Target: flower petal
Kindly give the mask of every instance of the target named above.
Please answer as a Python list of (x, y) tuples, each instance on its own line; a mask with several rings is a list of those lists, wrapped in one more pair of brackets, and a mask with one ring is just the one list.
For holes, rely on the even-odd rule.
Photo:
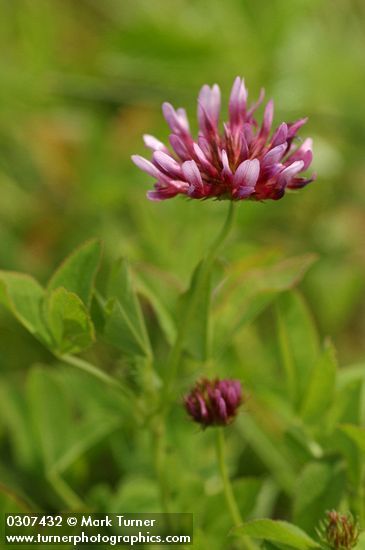
[(238, 167), (234, 175), (233, 182), (234, 187), (239, 188), (239, 189), (243, 188), (248, 191), (248, 194), (254, 190), (256, 182), (257, 182), (260, 170), (260, 163), (258, 159), (251, 160), (246, 160), (241, 163)]
[(197, 165), (195, 161), (191, 160), (192, 161), (185, 161), (182, 165), (182, 169), (184, 176), (186, 180), (191, 186), (193, 190), (203, 190), (203, 183), (201, 175)]
[(271, 145), (272, 148), (277, 146), (285, 142), (287, 138), (288, 134), (288, 127), (286, 123), (282, 123), (276, 130), (272, 136)]
[(245, 115), (246, 109), (247, 91), (244, 83), (244, 79), (239, 78), (241, 77), (236, 77), (231, 92), (229, 103), (230, 121), (232, 125), (238, 125)]
[(287, 148), (287, 147), (286, 143), (277, 146), (269, 150), (264, 156), (261, 164), (265, 167), (276, 163), (280, 161), (284, 154)]
[(147, 197), (151, 200), (158, 201), (174, 197), (179, 194), (186, 194), (189, 187), (189, 184), (184, 181), (176, 180), (168, 180), (164, 181), (159, 180), (155, 185), (154, 190), (148, 192)]
[(259, 137), (262, 141), (266, 141), (269, 135), (271, 128), (273, 119), (274, 109), (274, 105), (272, 100), (270, 100), (267, 104), (265, 108), (263, 122), (260, 130)]
[(132, 155), (132, 160), (136, 166), (153, 177), (157, 179), (164, 176), (156, 166), (149, 161), (143, 157), (139, 155)]
[(288, 138), (293, 138), (301, 127), (308, 121), (308, 117), (300, 119), (293, 123), (288, 125)]
[(221, 155), (222, 165), (223, 163), (222, 175), (225, 180), (232, 181), (233, 175), (232, 171), (229, 164), (229, 160), (227, 154), (225, 150), (222, 150)]
[(315, 173), (309, 178), (298, 178), (294, 177), (287, 186), (288, 189), (299, 189), (304, 187), (315, 180), (316, 178), (316, 173)]
[(215, 177), (219, 174), (217, 170), (211, 163), (207, 158), (204, 153), (200, 147), (197, 143), (194, 143), (193, 146), (196, 157), (201, 166), (207, 173), (213, 177)]
[(154, 190), (150, 191), (147, 192), (147, 198), (152, 201), (159, 201), (168, 199), (172, 198), (176, 196), (180, 193), (179, 190), (175, 189), (172, 187), (159, 187), (157, 186)]
[(200, 148), (204, 154), (207, 159), (211, 161), (212, 154), (211, 153), (210, 143), (204, 136), (200, 134), (198, 137), (198, 143)]
[(172, 131), (176, 133), (185, 135), (189, 133), (189, 125), (186, 114), (185, 110), (180, 108), (175, 111), (174, 107), (169, 103), (165, 102), (162, 106), (162, 109), (164, 116)]
[(174, 159), (169, 155), (161, 151), (156, 151), (153, 155), (153, 159), (155, 163), (160, 168), (166, 172), (169, 176), (173, 178), (182, 176), (182, 172), (180, 164)]
[(307, 169), (311, 163), (313, 155), (312, 154), (312, 145), (313, 143), (311, 138), (307, 138), (298, 149), (291, 154), (288, 159), (292, 162), (299, 160), (303, 160), (304, 164), (303, 171)]
[(255, 111), (256, 111), (263, 101), (265, 96), (265, 91), (263, 87), (260, 91), (260, 94), (258, 100), (253, 104), (251, 106), (248, 112), (247, 113), (247, 119), (251, 119)]
[(296, 161), (294, 162), (283, 170), (280, 174), (278, 180), (278, 187), (280, 188), (284, 188), (288, 186), (293, 178), (296, 174), (303, 170), (304, 162), (300, 160), (301, 161)]
[(169, 141), (172, 147), (175, 152), (181, 159), (182, 160), (186, 160), (190, 158), (189, 146), (188, 142), (181, 137), (175, 134), (171, 134), (169, 138)]
[(303, 165), (302, 171), (305, 171), (309, 167), (311, 163), (313, 158), (313, 154), (311, 150), (309, 148), (308, 150), (294, 153), (294, 154), (291, 158), (291, 160), (302, 160), (304, 164)]
[(216, 128), (218, 123), (220, 111), (221, 101), (220, 87), (215, 83), (211, 89), (207, 84), (203, 86), (199, 94), (198, 101), (198, 115), (199, 125), (202, 130), (206, 124), (206, 118), (208, 118), (211, 124)]
[(167, 190), (161, 189), (157, 190), (147, 191), (147, 197), (149, 200), (159, 202), (157, 201), (165, 200), (171, 198), (173, 198), (177, 193), (172, 194), (167, 192)]
[(168, 154), (168, 149), (163, 143), (153, 136), (148, 134), (144, 134), (143, 137), (144, 142), (145, 146), (153, 151), (163, 151)]

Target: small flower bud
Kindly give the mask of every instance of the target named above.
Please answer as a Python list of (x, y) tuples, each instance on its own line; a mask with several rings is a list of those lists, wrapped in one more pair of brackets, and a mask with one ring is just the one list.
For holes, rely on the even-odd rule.
[(320, 524), (320, 528), (318, 530), (318, 534), (323, 542), (335, 550), (351, 550), (357, 543), (359, 535), (359, 526), (357, 521), (349, 514), (341, 514), (334, 510), (326, 512), (326, 519)]
[(216, 379), (211, 381), (204, 378), (196, 382), (195, 386), (189, 394), (185, 396), (184, 401), (185, 408), (194, 421), (206, 427), (211, 426), (224, 426), (230, 424), (236, 415), (238, 409), (242, 402), (242, 395), (241, 384), (239, 380), (222, 380)]

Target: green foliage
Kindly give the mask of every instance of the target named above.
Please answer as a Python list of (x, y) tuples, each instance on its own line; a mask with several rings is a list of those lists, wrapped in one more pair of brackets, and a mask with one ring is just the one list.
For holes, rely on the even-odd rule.
[[(161, 0), (59, 2), (16, 0), (0, 3), (0, 186), (1, 269), (0, 282), (0, 511), (161, 511), (161, 471), (166, 481), (170, 509), (194, 513), (194, 548), (218, 550), (240, 548), (242, 532), (265, 550), (308, 549), (316, 546), (316, 528), (327, 509), (350, 510), (365, 528), (364, 480), (365, 415), (363, 210), (364, 206), (364, 41), (365, 4), (359, 0), (276, 2)], [(300, 136), (313, 136), (316, 184), (273, 203), (243, 202), (237, 206), (237, 224), (228, 244), (208, 268), (203, 259), (228, 207), (225, 201), (169, 201), (153, 205), (143, 197), (151, 181), (131, 165), (130, 154), (144, 152), (141, 136), (144, 131), (165, 140), (168, 131), (159, 111), (163, 100), (186, 108), (195, 132), (196, 94), (203, 83), (220, 83), (225, 106), (234, 77), (244, 75), (253, 101), (262, 85), (275, 101), (275, 125), (307, 115), (310, 119)], [(183, 396), (199, 376), (238, 378), (243, 382), (245, 402), (235, 422), (226, 429), (227, 466), (244, 524), (231, 538), (232, 525), (213, 451), (213, 432), (195, 429), (180, 406)], [(169, 378), (174, 348), (178, 357), (171, 396), (162, 387)], [(355, 550), (365, 550), (364, 533)], [(166, 456), (161, 458), (165, 436)]]
[(305, 423), (316, 425), (320, 419), (324, 418), (334, 399), (335, 391), (336, 372), (337, 368), (336, 354), (333, 346), (330, 342), (326, 342), (325, 348), (317, 362), (314, 366), (309, 379), (306, 395), (304, 397), (301, 409), (301, 415)]
[(48, 284), (46, 291), (31, 277), (18, 273), (4, 272), (0, 274), (1, 293), (0, 300), (24, 327), (37, 338), (56, 355), (79, 352), (90, 346), (94, 340), (94, 327), (86, 304), (90, 304), (95, 277), (100, 258), (100, 242), (91, 240), (69, 256), (55, 273)]
[[(284, 383), (276, 389), (262, 379), (256, 388), (249, 412), (236, 421), (236, 427), (250, 454), (261, 464), (256, 479), (242, 477), (233, 484), (243, 518), (262, 512), (270, 515), (281, 492), (292, 501), (292, 518), (298, 527), (284, 522), (256, 519), (236, 529), (235, 533), (265, 540), (267, 544), (303, 549), (317, 545), (306, 533), (313, 535), (318, 521), (328, 509), (339, 507), (348, 498), (353, 510), (360, 510), (362, 495), (355, 489), (363, 483), (364, 430), (361, 426), (364, 378), (362, 372), (355, 369), (340, 375), (333, 345), (327, 339), (321, 351), (317, 330), (302, 296), (292, 288), (313, 262), (313, 257), (296, 258), (285, 262), (268, 257), (260, 267), (255, 258), (244, 266), (238, 264), (216, 279), (212, 264), (205, 259), (194, 272), (189, 289), (179, 298), (176, 331), (170, 315), (150, 287), (133, 273), (125, 260), (115, 262), (105, 284), (105, 298), (95, 288), (95, 278), (99, 263), (100, 244), (93, 241), (82, 246), (61, 265), (45, 290), (31, 277), (2, 271), (2, 302), (22, 325), (59, 358), (92, 374), (100, 380), (95, 387), (86, 385), (85, 374), (79, 373), (83, 391), (77, 391), (77, 401), (84, 403), (76, 414), (74, 396), (64, 372), (58, 369), (53, 372), (43, 367), (32, 367), (27, 383), (28, 405), (21, 402), (18, 391), (5, 392), (0, 406), (13, 428), (12, 447), (19, 455), (18, 467), (34, 469), (41, 460), (52, 500), (61, 499), (70, 509), (82, 509), (85, 503), (69, 482), (74, 468), (120, 425), (120, 413), (126, 409), (133, 430), (137, 430), (143, 416), (158, 403), (158, 376), (153, 367), (150, 310), (142, 307), (142, 303), (151, 305), (162, 330), (153, 335), (155, 345), (157, 333), (171, 349), (202, 364), (208, 359), (208, 334), (213, 328), (212, 339), (219, 342), (227, 351), (231, 349), (226, 326), (222, 331), (222, 321), (227, 322), (231, 337), (240, 334), (270, 306), (276, 312), (278, 347)], [(115, 493), (93, 487), (90, 497), (107, 511), (128, 502), (129, 510), (159, 511), (159, 487), (149, 466), (142, 479), (138, 473), (122, 482)], [(110, 345), (128, 368), (120, 382), (86, 361), (73, 357), (98, 342), (96, 336), (105, 344)], [(214, 521), (222, 495), (220, 490), (214, 495), (196, 498), (207, 509), (202, 521), (211, 532), (230, 531), (230, 518), (223, 514), (219, 522)], [(120, 398), (104, 405), (104, 383), (113, 385)], [(236, 312), (239, 289), (244, 291), (240, 299), (247, 309)], [(213, 311), (214, 326), (209, 325), (212, 291), (215, 296)], [(136, 384), (146, 392), (139, 400), (134, 392)], [(183, 483), (195, 487), (196, 481), (188, 476)], [(270, 476), (271, 485), (266, 486), (262, 475)]]
[(342, 497), (346, 489), (346, 480), (344, 468), (340, 463), (334, 464), (316, 461), (318, 462), (308, 462), (301, 472), (297, 482), (295, 496), (293, 506), (293, 519), (297, 525), (304, 529), (309, 533), (314, 535), (318, 522), (318, 518), (324, 518), (326, 511), (338, 508), (341, 502)]
[(67, 258), (56, 271), (51, 278), (47, 286), (47, 292), (50, 293), (54, 290), (63, 287), (68, 291), (74, 293), (82, 300), (86, 307), (90, 306), (94, 283), (100, 260), (101, 252), (101, 243), (96, 240), (92, 240), (84, 244)]
[[(316, 259), (314, 255), (307, 255), (282, 261), (268, 262), (264, 255), (248, 259), (244, 262), (238, 262), (229, 267), (224, 287), (217, 299), (215, 306), (215, 312), (217, 328), (217, 333), (229, 341), (244, 325), (255, 320), (259, 314), (273, 302), (278, 295), (292, 288), (303, 276)], [(226, 345), (225, 341), (222, 345)]]
[(65, 353), (76, 353), (90, 346), (94, 340), (94, 328), (91, 319), (87, 310), (80, 298), (75, 294), (61, 287), (54, 290), (48, 294), (46, 304), (46, 315), (49, 329), (55, 342), (55, 350), (61, 355)]
[(273, 440), (273, 437), (263, 429), (255, 419), (249, 417), (241, 421), (239, 426), (246, 440), (254, 450), (257, 455), (266, 466), (281, 489), (290, 494), (293, 493), (295, 485), (295, 473), (290, 463), (287, 459), (282, 445), (278, 445), (278, 442)]
[[(309, 384), (319, 357), (319, 347), (318, 336), (311, 316), (303, 299), (298, 293), (293, 292), (284, 294), (277, 302), (278, 306), (280, 340), (282, 352), (282, 359), (287, 378), (287, 385), (293, 393), (292, 399), (297, 407), (305, 407), (308, 405), (302, 405), (304, 399), (308, 400), (308, 391), (314, 391), (309, 389)], [(279, 320), (284, 317), (285, 322)]]
[(145, 299), (152, 308), (156, 316), (159, 325), (165, 337), (168, 344), (172, 345), (172, 344), (176, 338), (176, 327), (169, 312), (168, 311), (161, 300), (151, 288), (147, 286), (145, 282), (137, 279), (136, 282), (138, 293)]
[(0, 300), (3, 305), (8, 308), (21, 324), (31, 333), (45, 344), (49, 343), (49, 337), (43, 315), (42, 307), (44, 299), (44, 290), (33, 278), (27, 275), (23, 274), (7, 272), (1, 272), (0, 277)]
[(358, 448), (361, 453), (365, 455), (365, 428), (353, 425), (340, 425), (339, 428), (349, 439), (353, 441)]
[(103, 332), (104, 339), (112, 345), (129, 355), (150, 357), (152, 354), (151, 346), (142, 314), (138, 298), (133, 286), (127, 262), (123, 260), (117, 262), (110, 274), (107, 289), (107, 297), (108, 301), (105, 305), (105, 318)]
[(189, 288), (180, 299), (180, 306), (178, 309), (177, 328), (178, 326), (178, 336), (181, 341), (182, 348), (189, 352), (194, 357), (202, 361), (207, 360), (209, 356), (210, 316), (212, 266), (204, 259), (196, 268), (193, 274)]

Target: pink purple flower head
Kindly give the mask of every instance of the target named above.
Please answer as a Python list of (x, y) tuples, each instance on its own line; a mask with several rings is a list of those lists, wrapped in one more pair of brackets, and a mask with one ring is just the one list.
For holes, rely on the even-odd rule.
[(211, 380), (204, 378), (197, 382), (195, 386), (189, 394), (184, 397), (184, 404), (188, 413), (194, 421), (206, 427), (211, 426), (225, 426), (232, 422), (242, 401), (242, 395), (241, 384), (239, 380), (232, 380), (228, 379), (224, 380), (215, 379)]
[(282, 123), (276, 129), (272, 130), (274, 107), (272, 99), (267, 103), (264, 110), (263, 121), (260, 126), (253, 116), (265, 97), (263, 90), (257, 102), (249, 107), (247, 101), (248, 94), (243, 79), (237, 77), (234, 82), (229, 101), (229, 120), (220, 127), (221, 92), (217, 83), (211, 87), (204, 85), (199, 94), (197, 111), (199, 126), (198, 139), (194, 140), (191, 134), (188, 120), (185, 110), (181, 108), (176, 110), (168, 103), (164, 103), (162, 108), (164, 116), (171, 130), (168, 147), (153, 136), (144, 135), (144, 143), (152, 152), (152, 161), (133, 154), (132, 159), (137, 166), (155, 179), (154, 190), (147, 193), (150, 200), (162, 200), (181, 195), (196, 199), (205, 199), (210, 198), (236, 200), (252, 199), (250, 200), (280, 199), (287, 189), (299, 189), (314, 180), (315, 176), (307, 177), (300, 175), (310, 167), (312, 159), (312, 141), (310, 137), (297, 145), (296, 134), (308, 119), (303, 118), (291, 123)]

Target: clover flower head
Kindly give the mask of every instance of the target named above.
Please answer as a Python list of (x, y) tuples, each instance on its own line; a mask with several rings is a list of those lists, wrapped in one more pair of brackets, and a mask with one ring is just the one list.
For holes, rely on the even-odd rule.
[(302, 177), (298, 175), (307, 170), (312, 160), (312, 141), (309, 137), (298, 146), (294, 145), (298, 130), (306, 123), (307, 119), (303, 118), (291, 123), (283, 122), (271, 133), (274, 109), (272, 99), (266, 104), (262, 123), (260, 127), (253, 115), (265, 97), (262, 89), (259, 99), (249, 107), (247, 101), (248, 93), (243, 79), (237, 77), (234, 82), (229, 101), (229, 119), (220, 130), (219, 124), (221, 97), (219, 86), (215, 84), (211, 87), (204, 85), (199, 94), (197, 111), (199, 126), (198, 139), (194, 140), (191, 134), (188, 120), (185, 110), (181, 108), (175, 109), (168, 103), (164, 103), (162, 108), (164, 116), (171, 130), (168, 147), (153, 136), (144, 135), (145, 146), (152, 151), (152, 162), (138, 155), (133, 155), (132, 159), (137, 166), (155, 179), (154, 190), (148, 192), (148, 197), (152, 200), (160, 200), (172, 198), (178, 195), (184, 195), (193, 199), (263, 200), (268, 199), (276, 200), (282, 198), (287, 189), (299, 189), (315, 179), (315, 175), (308, 177)]
[(321, 541), (335, 550), (351, 550), (357, 543), (359, 535), (359, 526), (357, 521), (349, 514), (342, 514), (334, 510), (326, 512), (326, 519), (320, 523), (320, 527), (318, 530)]
[(243, 402), (241, 384), (239, 380), (226, 379), (222, 380), (217, 379), (211, 380), (202, 377), (195, 385), (189, 394), (185, 396), (184, 403), (186, 410), (193, 420), (204, 427), (213, 426), (224, 426), (230, 424), (236, 415), (239, 407)]

